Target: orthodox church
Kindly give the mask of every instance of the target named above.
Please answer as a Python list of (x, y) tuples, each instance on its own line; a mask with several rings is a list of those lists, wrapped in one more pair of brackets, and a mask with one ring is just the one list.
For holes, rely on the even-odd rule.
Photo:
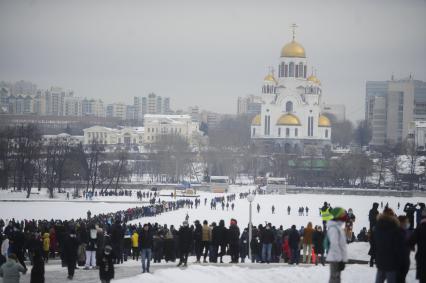
[(321, 113), (322, 97), (322, 89), (320, 80), (314, 74), (308, 75), (308, 69), (306, 53), (304, 47), (295, 40), (294, 24), (293, 26), (293, 38), (291, 42), (285, 45), (281, 50), (277, 78), (272, 70), (265, 78), (261, 91), (262, 102), (261, 109), (261, 113), (254, 117), (251, 124), (251, 137), (254, 143), (266, 143), (289, 153), (303, 152), (303, 149), (308, 145), (312, 145), (319, 149), (331, 144), (330, 140), (331, 132), (331, 124), (329, 119)]

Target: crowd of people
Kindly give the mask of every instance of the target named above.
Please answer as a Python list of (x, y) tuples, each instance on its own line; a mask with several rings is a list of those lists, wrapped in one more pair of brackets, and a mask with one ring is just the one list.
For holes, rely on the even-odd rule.
[[(271, 223), (260, 224), (252, 227), (252, 237), (250, 242), (249, 226), (243, 225), (241, 229), (236, 219), (232, 219), (228, 225), (224, 220), (213, 222), (195, 220), (192, 224), (186, 218), (179, 227), (157, 223), (131, 224), (130, 221), (148, 216), (154, 216), (161, 213), (200, 204), (199, 200), (182, 199), (182, 200), (158, 203), (143, 207), (137, 207), (112, 213), (101, 214), (93, 216), (88, 211), (86, 219), (64, 221), (60, 220), (16, 221), (12, 219), (7, 224), (0, 219), (1, 242), (0, 275), (6, 278), (14, 277), (19, 283), (19, 272), (27, 272), (26, 260), (32, 265), (31, 282), (44, 282), (44, 263), (52, 258), (59, 257), (63, 266), (68, 268), (68, 279), (73, 279), (76, 268), (99, 269), (99, 275), (102, 282), (110, 282), (114, 277), (114, 266), (129, 260), (142, 261), (141, 272), (150, 272), (150, 263), (173, 262), (178, 266), (187, 267), (189, 255), (194, 255), (196, 263), (207, 262), (215, 264), (223, 263), (225, 254), (231, 257), (230, 263), (237, 263), (249, 260), (254, 263), (285, 262), (289, 264), (330, 264), (330, 282), (340, 282), (342, 273), (348, 260), (347, 243), (353, 241), (352, 225), (355, 220), (354, 211), (332, 206), (326, 202), (320, 209), (322, 223), (314, 224), (310, 222), (299, 228), (294, 225), (290, 227), (276, 226)], [(404, 282), (410, 265), (409, 256), (412, 249), (416, 246), (417, 278), (422, 282), (426, 282), (426, 211), (423, 204), (407, 204), (404, 208), (405, 214), (397, 217), (391, 208), (385, 206), (379, 214), (379, 204), (375, 202), (369, 214), (370, 228), (365, 228), (359, 233), (358, 239), (370, 241), (371, 266), (377, 265), (376, 282)], [(235, 195), (211, 199), (216, 203), (228, 203), (236, 199)]]

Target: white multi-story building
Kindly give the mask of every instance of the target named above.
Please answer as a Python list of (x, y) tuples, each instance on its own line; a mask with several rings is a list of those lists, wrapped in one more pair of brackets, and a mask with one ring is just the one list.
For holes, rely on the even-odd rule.
[(117, 118), (124, 120), (126, 119), (126, 110), (127, 108), (125, 104), (123, 103), (112, 103), (114, 104), (109, 104), (107, 107), (106, 113), (106, 117)]
[(100, 126), (92, 126), (94, 127), (87, 128), (83, 130), (84, 134), (84, 139), (83, 144), (88, 145), (96, 141), (101, 144), (108, 145), (123, 145), (127, 146), (134, 145), (143, 145), (144, 139), (144, 127), (126, 127), (118, 129), (111, 128)]
[(82, 116), (82, 102), (81, 98), (77, 97), (69, 96), (64, 98), (63, 109), (63, 116), (74, 116), (78, 117)]
[(308, 67), (306, 53), (304, 47), (295, 41), (293, 32), (293, 40), (282, 48), (278, 66), (278, 75), (277, 79), (271, 71), (265, 78), (261, 90), (262, 103), (261, 108), (261, 113), (255, 116), (252, 121), (251, 128), (251, 137), (254, 142), (271, 145), (277, 149), (282, 149), (286, 152), (296, 152), (303, 151), (306, 145), (312, 145), (318, 147), (323, 147), (330, 144), (331, 130), (331, 124), (329, 118), (321, 112), (322, 98), (322, 88), (321, 83), (315, 75), (308, 76), (307, 71)]
[(145, 143), (153, 143), (158, 140), (161, 135), (165, 135), (174, 134), (179, 135), (185, 138), (189, 143), (193, 143), (193, 137), (199, 134), (199, 126), (197, 122), (193, 122), (190, 115), (160, 115), (148, 114), (144, 116), (144, 121), (145, 135), (144, 139)]
[(85, 116), (104, 117), (106, 117), (106, 113), (103, 101), (102, 100), (88, 99), (86, 98), (82, 100), (82, 115)]

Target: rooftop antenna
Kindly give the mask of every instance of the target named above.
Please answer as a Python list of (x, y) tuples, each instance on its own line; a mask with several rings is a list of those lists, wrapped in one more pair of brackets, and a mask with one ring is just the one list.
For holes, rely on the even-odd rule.
[(294, 23), (290, 26), (292, 29), (292, 36), (293, 42), (295, 39), (295, 31), (297, 27), (298, 29), (298, 26)]

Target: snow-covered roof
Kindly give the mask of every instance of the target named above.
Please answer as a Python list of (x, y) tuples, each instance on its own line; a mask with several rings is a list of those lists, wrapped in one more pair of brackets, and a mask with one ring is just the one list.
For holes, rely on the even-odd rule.
[(173, 115), (155, 114), (145, 114), (144, 116), (145, 120), (146, 118), (153, 119), (157, 118), (158, 119), (191, 119), (191, 116), (186, 114), (178, 115)]

